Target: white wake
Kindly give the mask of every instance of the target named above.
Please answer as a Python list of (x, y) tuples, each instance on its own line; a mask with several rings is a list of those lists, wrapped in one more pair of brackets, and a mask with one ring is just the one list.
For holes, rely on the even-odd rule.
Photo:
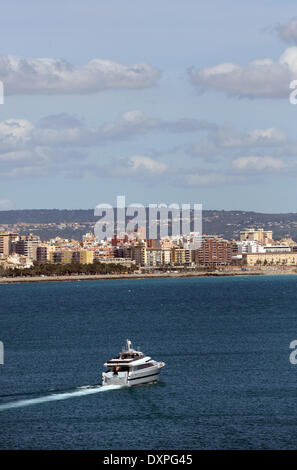
[(102, 392), (123, 388), (123, 385), (118, 385), (100, 386), (102, 385), (93, 387), (87, 386), (81, 387), (73, 391), (54, 394), (48, 395), (41, 397), (29, 399), (19, 400), (10, 402), (0, 405), (0, 411), (28, 406), (48, 402), (68, 399), (70, 398), (83, 396), (97, 393)]

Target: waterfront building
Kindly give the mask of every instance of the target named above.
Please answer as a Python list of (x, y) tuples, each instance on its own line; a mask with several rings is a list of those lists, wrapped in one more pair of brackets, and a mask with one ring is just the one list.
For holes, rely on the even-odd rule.
[(255, 240), (245, 240), (236, 242), (238, 249), (238, 254), (251, 253), (264, 253), (265, 249), (263, 245), (259, 244), (259, 242)]
[(94, 261), (94, 254), (92, 250), (89, 250), (83, 249), (79, 251), (80, 256), (79, 261), (82, 264), (92, 264)]
[(188, 266), (195, 264), (195, 250), (189, 249), (185, 249), (185, 264)]
[(37, 247), (36, 254), (36, 259), (38, 263), (46, 263), (48, 260), (48, 250), (46, 245), (40, 245)]
[(149, 266), (153, 267), (157, 266), (161, 266), (163, 262), (162, 252), (161, 248), (147, 248), (146, 252), (147, 254), (147, 258), (146, 265)]
[(124, 245), (122, 244), (128, 243), (129, 239), (128, 235), (127, 234), (123, 234), (121, 238), (120, 236), (119, 239), (115, 234), (111, 241), (111, 245), (114, 247), (120, 245)]
[(164, 249), (171, 249), (174, 245), (173, 241), (171, 240), (173, 239), (167, 238), (163, 238), (160, 240), (160, 244), (163, 250)]
[(184, 265), (186, 262), (186, 250), (183, 248), (177, 247), (173, 247), (172, 250), (172, 263), (175, 265)]
[(16, 269), (25, 268), (29, 268), (33, 266), (33, 261), (29, 258), (27, 256), (14, 253), (14, 254), (9, 255), (6, 259), (3, 264), (1, 262), (1, 264), (5, 269), (9, 268)]
[(62, 259), (62, 255), (60, 251), (51, 251), (49, 254), (48, 259), (50, 263), (61, 263)]
[(132, 259), (132, 247), (129, 245), (124, 245), (122, 246), (114, 247), (112, 253), (115, 258), (121, 258), (128, 259)]
[(114, 257), (114, 252), (112, 246), (108, 245), (100, 245), (93, 248), (93, 255), (94, 259), (100, 261), (106, 259), (106, 258), (109, 259)]
[(147, 238), (146, 243), (147, 248), (155, 249), (159, 249), (160, 247), (160, 240), (152, 239), (148, 239)]
[(283, 265), (292, 266), (297, 266), (297, 253), (291, 252), (282, 252), (284, 253), (276, 252), (269, 252), (267, 253), (249, 253), (243, 255), (243, 263), (247, 266), (285, 266)]
[(297, 243), (290, 237), (285, 237), (287, 238), (282, 238), (279, 242), (280, 245), (289, 245), (291, 247), (296, 247), (297, 245)]
[(85, 264), (89, 264), (93, 263), (94, 259), (94, 255), (92, 250), (81, 249), (79, 250), (63, 250), (50, 252), (48, 256), (49, 261), (52, 263), (70, 264), (74, 262)]
[(23, 255), (35, 261), (37, 260), (37, 248), (40, 243), (41, 243), (40, 238), (39, 236), (31, 234), (27, 235), (21, 236), (11, 242), (11, 252), (16, 254)]
[(128, 268), (132, 267), (130, 266), (135, 266), (136, 264), (135, 260), (128, 259), (122, 258), (112, 258), (110, 259), (106, 259), (102, 260), (102, 263), (107, 264), (113, 264), (122, 265)]
[(143, 243), (139, 243), (141, 244), (136, 244), (132, 246), (131, 255), (132, 253), (132, 259), (135, 260), (136, 264), (140, 266), (145, 266), (147, 263), (147, 249), (145, 244)]
[(19, 237), (18, 233), (14, 232), (0, 232), (0, 254), (6, 255), (7, 256), (12, 253), (11, 246), (12, 248), (12, 243)]
[(255, 241), (263, 245), (265, 245), (269, 244), (273, 242), (273, 232), (270, 230), (266, 231), (262, 228), (261, 228), (257, 230), (253, 229), (249, 229), (242, 231), (240, 231), (240, 241)]
[(162, 249), (162, 264), (166, 265), (170, 265), (172, 261), (172, 253), (170, 248), (164, 248), (166, 249)]
[(217, 266), (227, 265), (231, 264), (232, 260), (232, 242), (223, 239), (219, 237), (213, 236), (203, 236), (202, 241), (200, 248), (196, 250), (195, 261), (198, 266), (206, 266), (210, 267)]
[(293, 247), (292, 247), (288, 245), (269, 245), (262, 248), (264, 248), (264, 252), (269, 253), (276, 253), (291, 252)]
[[(74, 254), (75, 252), (71, 250), (62, 250), (61, 253), (61, 263), (64, 264), (69, 264), (76, 260), (76, 256)], [(78, 260), (77, 262), (79, 262)]]

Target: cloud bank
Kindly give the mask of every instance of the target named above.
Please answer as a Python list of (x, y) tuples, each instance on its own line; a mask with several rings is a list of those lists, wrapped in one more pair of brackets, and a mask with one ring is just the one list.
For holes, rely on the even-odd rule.
[(276, 27), (276, 31), (277, 31), (280, 38), (281, 39), (286, 42), (291, 43), (297, 43), (297, 17), (293, 17), (288, 23), (279, 25)]
[(226, 93), (227, 95), (248, 98), (288, 98), (289, 94), (289, 85), (291, 81), (297, 78), (297, 47), (290, 47), (285, 50), (277, 62), (269, 58), (257, 59), (244, 66), (232, 63), (224, 63), (209, 67), (198, 69), (193, 67), (188, 70), (189, 77), (192, 84), (199, 92), (204, 92), (207, 90), (213, 90)]
[[(80, 117), (64, 113), (43, 117), (36, 125), (26, 119), (12, 118), (0, 122), (0, 179), (52, 177), (79, 178), (87, 177), (128, 179), (150, 184), (170, 183), (173, 187), (177, 185), (192, 187), (237, 184), (251, 178), (255, 181), (273, 174), (285, 174), (293, 176), (297, 173), (297, 140), (290, 140), (283, 130), (276, 128), (258, 128), (242, 131), (229, 126), (219, 126), (203, 120), (193, 119), (165, 120), (148, 117), (138, 110), (131, 110), (124, 113), (116, 120), (97, 126), (87, 126)], [(168, 132), (172, 134), (191, 133), (196, 137), (203, 135), (195, 144), (180, 146), (164, 153), (149, 151), (149, 155), (133, 150), (127, 154), (114, 150), (113, 144), (124, 139), (130, 139), (154, 132)]]
[(129, 66), (123, 65), (113, 61), (100, 59), (96, 58), (81, 66), (76, 66), (62, 59), (42, 58), (22, 58), (10, 55), (2, 55), (0, 58), (0, 78), (4, 84), (5, 94), (27, 94), (31, 95), (40, 94), (46, 95), (57, 94), (85, 94), (98, 92), (106, 89), (119, 88), (134, 89), (151, 87), (155, 85), (160, 75), (160, 71), (156, 68), (144, 62)]
[(204, 120), (192, 119), (183, 119), (174, 121), (151, 118), (146, 116), (139, 110), (131, 110), (122, 114), (119, 118), (112, 122), (105, 123), (99, 126), (86, 126), (80, 117), (63, 113), (43, 117), (36, 125), (26, 119), (12, 118), (0, 122), (0, 178), (42, 177), (53, 174), (76, 178), (85, 175), (98, 174), (117, 177), (152, 175), (156, 177), (168, 170), (168, 165), (150, 156), (139, 154), (125, 157), (121, 156), (114, 158), (106, 151), (104, 146), (111, 145), (117, 142), (153, 132), (188, 133), (196, 133), (216, 129), (215, 125)]

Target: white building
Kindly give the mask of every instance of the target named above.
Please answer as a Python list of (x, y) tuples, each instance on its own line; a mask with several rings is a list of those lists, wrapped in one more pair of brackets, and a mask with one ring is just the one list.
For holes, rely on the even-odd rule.
[(240, 254), (253, 253), (265, 253), (265, 249), (263, 245), (261, 245), (256, 241), (252, 240), (252, 241), (249, 240), (246, 240), (242, 241), (236, 242), (238, 246), (238, 253)]
[(264, 248), (266, 253), (275, 253), (279, 252), (280, 253), (285, 252), (289, 252), (291, 251), (291, 247), (288, 245), (265, 245)]

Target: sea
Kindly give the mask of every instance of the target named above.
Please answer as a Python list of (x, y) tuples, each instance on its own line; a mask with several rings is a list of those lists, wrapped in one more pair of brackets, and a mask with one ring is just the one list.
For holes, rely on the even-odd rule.
[[(297, 449), (297, 366), (290, 362), (290, 343), (297, 338), (297, 275), (267, 276), (243, 276), (232, 277), (187, 278), (53, 282), (0, 285), (0, 339), (4, 346), (4, 364), (0, 366), (0, 449), (7, 449), (205, 449)], [(151, 358), (166, 362), (158, 384), (133, 387), (100, 387), (104, 362), (118, 353), (128, 338)]]

